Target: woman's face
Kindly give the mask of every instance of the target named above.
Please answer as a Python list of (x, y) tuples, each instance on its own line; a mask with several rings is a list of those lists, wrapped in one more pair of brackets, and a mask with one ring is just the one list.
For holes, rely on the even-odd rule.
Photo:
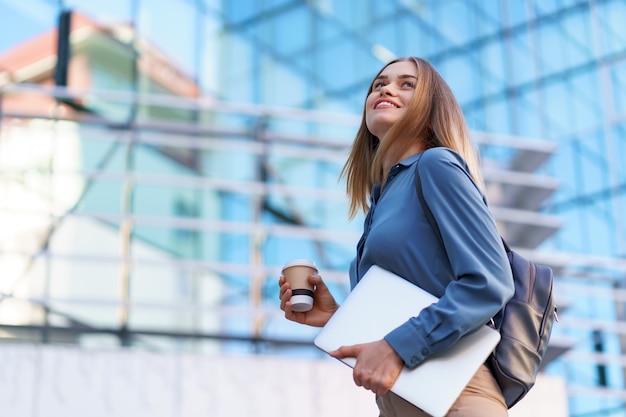
[(375, 136), (381, 139), (394, 124), (402, 118), (413, 96), (417, 80), (417, 69), (414, 63), (410, 61), (400, 61), (387, 66), (373, 82), (372, 87), (372, 92), (368, 95), (365, 105), (365, 111), (366, 125), (369, 131)]

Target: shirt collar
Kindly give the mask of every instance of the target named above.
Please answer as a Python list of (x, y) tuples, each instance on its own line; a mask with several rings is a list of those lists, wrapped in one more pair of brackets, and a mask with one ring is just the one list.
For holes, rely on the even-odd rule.
[(401, 165), (406, 168), (407, 167), (411, 166), (413, 164), (420, 158), (423, 153), (423, 151), (412, 155), (404, 159), (397, 164)]

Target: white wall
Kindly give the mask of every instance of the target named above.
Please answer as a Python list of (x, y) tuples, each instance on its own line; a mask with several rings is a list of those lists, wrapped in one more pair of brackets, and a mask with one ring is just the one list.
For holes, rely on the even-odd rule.
[[(267, 356), (232, 356), (179, 354), (124, 350), (92, 351), (71, 347), (43, 345), (0, 344), (0, 400), (2, 415), (16, 417), (122, 417), (140, 416), (161, 417), (327, 417), (345, 416), (376, 417), (377, 411), (372, 394), (353, 385), (350, 369), (334, 360), (309, 360)], [(555, 380), (542, 378), (527, 399), (536, 401), (524, 408), (524, 402), (511, 411), (511, 417), (563, 417), (567, 416), (564, 385)]]

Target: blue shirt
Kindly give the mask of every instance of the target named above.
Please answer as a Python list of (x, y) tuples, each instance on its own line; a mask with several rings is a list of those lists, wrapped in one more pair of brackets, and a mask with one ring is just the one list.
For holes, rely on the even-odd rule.
[[(350, 267), (350, 279), (352, 289), (370, 267), (375, 264), (400, 276), (419, 286), (439, 298), (438, 302), (424, 309), (420, 313), (386, 335), (385, 339), (400, 356), (407, 367), (414, 368), (430, 355), (448, 348), (464, 335), (487, 323), (514, 294), (514, 285), (508, 259), (493, 217), (488, 208), (483, 195), (470, 176), (466, 163), (459, 154), (447, 148), (433, 148), (405, 159), (391, 169), (384, 187), (377, 184), (372, 188), (370, 208), (366, 216), (363, 235), (357, 246), (357, 255)], [(415, 169), (420, 158), (420, 175), (424, 196), (441, 232), (445, 248), (441, 245), (425, 215), (415, 187)]]

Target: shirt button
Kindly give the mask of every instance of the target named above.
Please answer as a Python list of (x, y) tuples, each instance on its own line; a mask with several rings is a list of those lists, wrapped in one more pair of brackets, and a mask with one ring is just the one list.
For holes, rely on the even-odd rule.
[(427, 348), (423, 348), (421, 352), (423, 354), (421, 355), (427, 356), (429, 354), (429, 350)]
[(416, 363), (418, 362), (418, 358), (416, 356), (412, 356), (411, 359), (411, 363)]

